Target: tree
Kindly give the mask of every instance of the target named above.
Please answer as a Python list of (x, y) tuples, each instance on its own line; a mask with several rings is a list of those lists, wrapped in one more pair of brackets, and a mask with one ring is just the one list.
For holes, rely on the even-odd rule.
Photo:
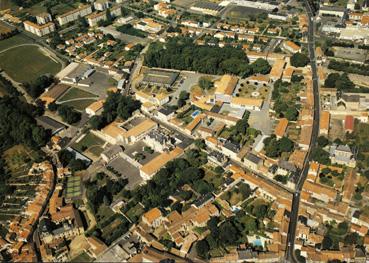
[(322, 244), (322, 248), (325, 249), (330, 249), (332, 247), (333, 243), (332, 239), (328, 236), (325, 236), (323, 239)]
[(267, 74), (270, 72), (271, 68), (271, 67), (267, 60), (260, 58), (256, 59), (251, 65), (254, 73)]
[(209, 249), (210, 249), (209, 245), (205, 239), (198, 241), (196, 244), (196, 250), (198, 255), (204, 259), (208, 259), (209, 257)]
[(222, 244), (227, 245), (236, 245), (239, 235), (240, 235), (238, 230), (236, 228), (232, 222), (228, 221), (227, 221), (220, 225), (219, 230), (219, 240)]
[(183, 90), (182, 90), (179, 95), (178, 101), (177, 104), (179, 108), (183, 107), (186, 103), (186, 99), (187, 101), (189, 97), (189, 93), (187, 91)]
[(293, 55), (290, 60), (292, 66), (297, 67), (304, 67), (309, 63), (309, 59), (306, 55), (299, 52)]
[(263, 219), (267, 214), (268, 210), (268, 206), (264, 204), (260, 204), (260, 205), (255, 206), (253, 210), (253, 214), (259, 219)]
[(283, 183), (281, 184), (286, 184), (288, 180), (288, 177), (287, 176), (279, 175), (279, 174), (277, 175), (273, 178), (277, 181)]
[(313, 160), (318, 162), (322, 164), (329, 165), (330, 163), (329, 153), (324, 150), (321, 147), (317, 146), (319, 147), (314, 147), (312, 151), (311, 156)]
[(62, 117), (63, 121), (67, 122), (69, 124), (73, 124), (78, 122), (81, 118), (81, 113), (78, 112), (73, 109), (73, 107), (65, 105), (62, 105), (58, 107), (58, 112), (61, 117)]
[(194, 145), (199, 149), (202, 150), (206, 148), (206, 145), (204, 140), (202, 139), (197, 139), (194, 141)]
[(249, 185), (245, 183), (241, 183), (243, 184), (240, 184), (238, 188), (244, 199), (248, 198), (251, 195), (252, 191)]
[(319, 136), (317, 140), (318, 145), (323, 148), (329, 144), (329, 140), (324, 136)]
[(355, 87), (354, 83), (350, 80), (347, 73), (343, 73), (340, 77), (336, 82), (336, 88), (339, 90), (349, 90), (354, 88)]
[(294, 145), (293, 141), (286, 137), (282, 137), (279, 141), (279, 151), (284, 152), (291, 152), (293, 150), (294, 146)]
[(50, 86), (54, 81), (54, 77), (52, 76), (43, 75), (39, 77), (33, 82), (29, 83), (25, 83), (24, 86), (27, 91), (31, 97), (36, 98), (42, 94), (48, 86)]
[(87, 166), (86, 162), (80, 159), (72, 159), (69, 163), (69, 167), (73, 172), (83, 170), (87, 168)]
[(340, 78), (340, 74), (338, 73), (330, 73), (326, 79), (324, 83), (324, 86), (328, 88), (335, 88), (336, 86), (336, 81)]
[(5, 96), (0, 99), (0, 151), (4, 150), (16, 144), (23, 144), (34, 149), (44, 146), (50, 136), (49, 132), (44, 130), (41, 126), (38, 126), (35, 117), (39, 116), (42, 112), (38, 107), (26, 103), (20, 100), (19, 97), (13, 97)]
[(213, 82), (207, 77), (200, 77), (199, 81), (198, 82), (199, 87), (204, 90), (207, 90), (211, 88), (212, 86), (213, 88)]
[(299, 114), (298, 109), (297, 111), (296, 107), (292, 106), (293, 107), (288, 107), (284, 115), (285, 115), (286, 118), (290, 121), (296, 121)]
[(219, 175), (224, 173), (224, 169), (220, 166), (216, 166), (218, 167), (215, 167), (214, 172)]
[(181, 70), (190, 70), (197, 71), (201, 73), (212, 74), (223, 74), (228, 73), (240, 75), (243, 75), (247, 72), (252, 74), (252, 70), (248, 64), (248, 60), (244, 51), (240, 48), (235, 48), (228, 46), (222, 48), (215, 46), (200, 46), (193, 43), (193, 39), (188, 37), (178, 37), (170, 39), (165, 45), (159, 42), (151, 43), (144, 60), (146, 66), (152, 67), (171, 68)]
[(72, 159), (73, 160), (75, 158), (75, 154), (74, 153), (69, 151), (65, 149), (61, 150), (58, 154), (59, 159), (61, 163), (64, 167), (68, 166)]
[(134, 111), (140, 108), (141, 104), (139, 101), (131, 99), (133, 98), (129, 96), (121, 96), (117, 110), (118, 116), (123, 119), (125, 119), (125, 120), (131, 117)]
[(57, 111), (58, 107), (58, 105), (54, 102), (52, 102), (48, 105), (48, 109), (53, 112)]

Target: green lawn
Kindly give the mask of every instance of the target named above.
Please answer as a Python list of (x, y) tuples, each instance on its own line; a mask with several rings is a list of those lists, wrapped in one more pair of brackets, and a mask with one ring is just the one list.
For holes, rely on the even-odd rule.
[(222, 174), (217, 174), (214, 172), (209, 169), (211, 168), (207, 168), (205, 171), (205, 175), (204, 180), (206, 180), (208, 183), (213, 184), (214, 188), (217, 189), (224, 183), (224, 178)]
[[(41, 75), (46, 74), (51, 74), (55, 75), (61, 68), (61, 65), (53, 60), (43, 53), (43, 52), (39, 47), (35, 46), (19, 46), (11, 49), (0, 54), (0, 67), (13, 79), (18, 82), (30, 82), (34, 80)], [(1, 45), (0, 48), (1, 51)]]
[(76, 150), (82, 153), (82, 148), (86, 147), (86, 150), (84, 151), (88, 150), (92, 152), (96, 150), (97, 152), (96, 146), (100, 146), (100, 147), (105, 143), (103, 140), (96, 136), (92, 133), (88, 133), (86, 136), (77, 143), (75, 143), (72, 147)]
[(82, 252), (81, 254), (71, 260), (71, 262), (92, 262), (93, 258), (90, 257), (86, 252)]
[(5, 49), (9, 48), (13, 46), (21, 44), (32, 43), (32, 40), (28, 38), (25, 35), (19, 34), (16, 35), (10, 38), (6, 39), (0, 41), (0, 51), (4, 50)]
[(144, 213), (144, 211), (143, 207), (139, 204), (137, 204), (137, 205), (128, 210), (126, 214), (128, 216), (130, 220), (134, 222), (138, 220), (137, 219)]
[(80, 99), (82, 100), (71, 101), (63, 103), (61, 104), (66, 105), (72, 107), (76, 110), (79, 111), (83, 111), (91, 104), (97, 100), (91, 99)]
[(83, 98), (94, 98), (98, 97), (98, 96), (94, 94), (83, 90), (78, 88), (72, 87), (74, 88), (69, 89), (61, 98), (59, 98), (58, 102), (62, 103), (69, 100)]

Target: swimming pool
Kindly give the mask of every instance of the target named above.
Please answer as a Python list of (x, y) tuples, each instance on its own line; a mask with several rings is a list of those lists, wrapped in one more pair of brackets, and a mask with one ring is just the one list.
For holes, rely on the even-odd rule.
[(191, 114), (192, 119), (193, 118), (194, 118), (198, 115), (200, 114), (200, 110), (197, 110), (195, 111)]
[(253, 245), (256, 246), (262, 247), (263, 245), (261, 240), (260, 239), (256, 239), (253, 241)]

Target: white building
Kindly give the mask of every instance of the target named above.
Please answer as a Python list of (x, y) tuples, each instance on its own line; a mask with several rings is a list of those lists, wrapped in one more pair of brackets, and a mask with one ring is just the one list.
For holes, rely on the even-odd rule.
[(81, 17), (84, 17), (92, 13), (92, 7), (89, 5), (85, 5), (80, 7), (79, 8), (66, 13), (61, 15), (57, 17), (57, 20), (60, 25), (64, 25), (70, 22), (76, 21), (77, 20)]
[(52, 17), (51, 14), (47, 13), (48, 12), (43, 12), (45, 13), (42, 13), (36, 16), (37, 23), (41, 25), (42, 24), (47, 24), (47, 23), (52, 21)]
[(51, 33), (55, 31), (55, 24), (51, 22), (47, 23), (48, 24), (39, 25), (29, 21), (25, 21), (24, 24), (25, 30), (34, 34), (40, 37)]
[(106, 11), (102, 12), (89, 14), (86, 18), (89, 25), (91, 27), (97, 26), (100, 21), (106, 21), (107, 19)]
[(98, 1), (94, 2), (94, 6), (95, 10), (102, 11), (107, 10), (105, 9), (109, 8), (110, 3), (109, 0), (96, 0)]

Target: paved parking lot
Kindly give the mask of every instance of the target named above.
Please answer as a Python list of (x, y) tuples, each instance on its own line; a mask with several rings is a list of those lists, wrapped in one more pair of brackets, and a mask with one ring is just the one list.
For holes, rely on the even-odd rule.
[(125, 187), (129, 190), (132, 190), (138, 185), (143, 182), (143, 180), (141, 176), (140, 177), (139, 169), (134, 166), (130, 163), (122, 158), (118, 158), (109, 163), (109, 166), (113, 168), (120, 173), (123, 177), (128, 179), (128, 185)]
[(125, 146), (124, 145), (125, 149), (124, 153), (130, 157), (130, 158), (134, 159), (136, 153), (142, 153), (145, 157), (144, 159), (139, 161), (140, 165), (144, 165), (149, 162), (157, 156), (161, 154), (156, 152), (155, 152), (151, 154), (144, 151), (143, 149), (147, 146), (143, 141), (140, 141), (131, 146)]
[(272, 121), (269, 115), (270, 102), (271, 98), (271, 91), (269, 94), (269, 98), (265, 100), (264, 101), (261, 111), (250, 111), (249, 124), (252, 127), (261, 131), (263, 135), (271, 135), (273, 131), (272, 130)]

